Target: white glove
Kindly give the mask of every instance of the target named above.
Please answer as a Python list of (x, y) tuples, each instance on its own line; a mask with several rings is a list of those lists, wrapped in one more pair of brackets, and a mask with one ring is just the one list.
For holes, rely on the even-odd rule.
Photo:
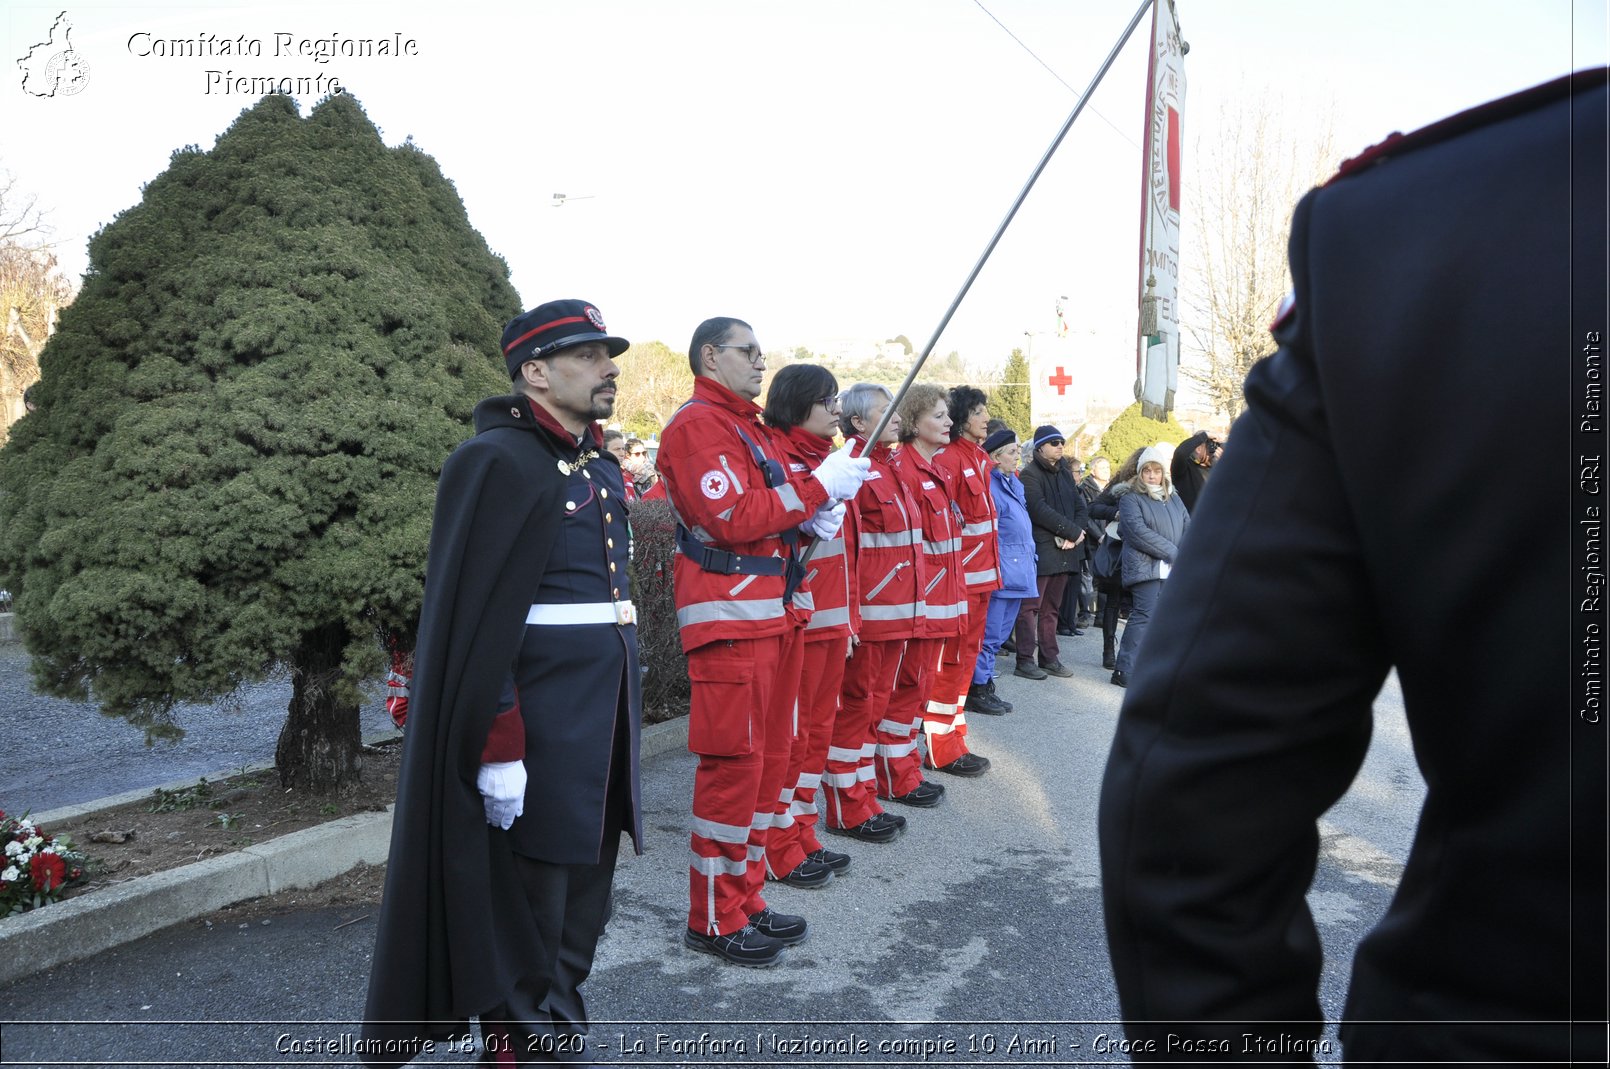
[(476, 785), (483, 797), (487, 822), (506, 831), (522, 813), (528, 774), (522, 761), (482, 764), (478, 773)]
[(870, 473), (870, 459), (864, 456), (858, 457), (852, 456), (853, 443), (846, 445), (828, 456), (811, 474), (826, 490), (830, 498), (844, 501), (853, 498)]
[(846, 512), (846, 505), (841, 502), (827, 504), (818, 509), (809, 520), (800, 525), (800, 530), (823, 541), (831, 540), (841, 528)]

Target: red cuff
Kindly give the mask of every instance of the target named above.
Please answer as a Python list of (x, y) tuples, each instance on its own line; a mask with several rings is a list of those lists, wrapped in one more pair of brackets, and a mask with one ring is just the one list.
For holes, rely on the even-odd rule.
[(526, 750), (524, 725), (517, 697), (516, 705), (495, 717), (482, 752), (482, 764), (501, 763), (523, 760)]

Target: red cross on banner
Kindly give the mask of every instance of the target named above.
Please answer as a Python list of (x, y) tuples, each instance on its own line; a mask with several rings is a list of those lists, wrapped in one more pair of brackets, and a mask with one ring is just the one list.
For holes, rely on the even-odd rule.
[(1074, 380), (1064, 370), (1062, 366), (1057, 366), (1055, 374), (1049, 377), (1048, 381), (1049, 385), (1056, 387), (1059, 396), (1066, 396), (1066, 387), (1071, 386)]

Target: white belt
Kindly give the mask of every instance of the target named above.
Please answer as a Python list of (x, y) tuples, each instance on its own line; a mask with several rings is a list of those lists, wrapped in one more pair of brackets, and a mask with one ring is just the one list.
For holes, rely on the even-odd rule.
[(526, 619), (526, 625), (549, 626), (569, 626), (591, 624), (614, 624), (625, 625), (635, 623), (635, 607), (631, 601), (571, 604), (535, 604), (531, 606)]

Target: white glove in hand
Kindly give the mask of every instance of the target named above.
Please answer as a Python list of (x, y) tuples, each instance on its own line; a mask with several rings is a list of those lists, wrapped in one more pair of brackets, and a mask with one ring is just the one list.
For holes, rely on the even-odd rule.
[(800, 526), (800, 530), (824, 541), (831, 540), (841, 528), (846, 512), (846, 504), (838, 502), (820, 507), (810, 519)]
[(528, 775), (522, 761), (481, 764), (477, 779), (477, 787), (483, 797), (488, 824), (507, 830), (522, 813)]
[(870, 473), (870, 458), (852, 456), (853, 444), (847, 444), (827, 457), (811, 474), (820, 482), (832, 499), (847, 500), (853, 498)]

